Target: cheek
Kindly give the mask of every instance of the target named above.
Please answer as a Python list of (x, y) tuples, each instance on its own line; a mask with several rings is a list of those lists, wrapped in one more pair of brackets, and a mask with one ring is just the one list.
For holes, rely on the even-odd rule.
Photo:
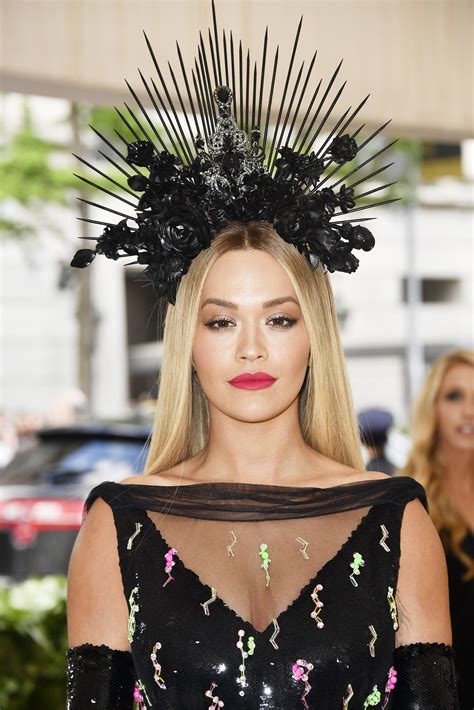
[(449, 434), (454, 426), (456, 426), (458, 418), (458, 414), (456, 406), (451, 403), (444, 402), (440, 402), (437, 407), (437, 421), (438, 429), (441, 434)]

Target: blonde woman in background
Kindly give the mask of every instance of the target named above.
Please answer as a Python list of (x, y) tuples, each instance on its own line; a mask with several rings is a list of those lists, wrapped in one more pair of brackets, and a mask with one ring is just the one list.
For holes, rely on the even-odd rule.
[(474, 685), (471, 678), (474, 668), (474, 420), (474, 351), (459, 349), (438, 359), (426, 379), (414, 411), (412, 430), (413, 445), (407, 462), (400, 474), (411, 476), (423, 485), (427, 493), (432, 519), (440, 534), (447, 555), (454, 648), (457, 660), (459, 697), (462, 710), (471, 710), (474, 706)]

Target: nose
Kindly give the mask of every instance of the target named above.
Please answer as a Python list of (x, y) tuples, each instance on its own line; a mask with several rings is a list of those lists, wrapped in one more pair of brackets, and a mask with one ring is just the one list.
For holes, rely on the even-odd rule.
[(253, 323), (243, 324), (240, 332), (236, 350), (236, 359), (240, 362), (244, 361), (253, 362), (267, 359), (267, 350), (266, 345), (258, 324)]

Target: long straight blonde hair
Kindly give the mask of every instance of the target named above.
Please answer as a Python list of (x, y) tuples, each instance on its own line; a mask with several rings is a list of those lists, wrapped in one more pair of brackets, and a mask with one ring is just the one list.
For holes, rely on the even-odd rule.
[(413, 477), (425, 487), (429, 503), (431, 517), (439, 532), (446, 549), (451, 551), (462, 562), (466, 569), (464, 580), (474, 579), (474, 560), (462, 550), (462, 542), (468, 531), (467, 525), (461, 516), (448, 499), (443, 487), (443, 476), (446, 464), (440, 458), (436, 408), (436, 402), (444, 377), (450, 368), (458, 364), (467, 364), (474, 367), (474, 352), (466, 349), (458, 349), (439, 358), (432, 367), (424, 383), (414, 408), (411, 427), (412, 447), (405, 465), (399, 474)]
[(339, 335), (336, 313), (329, 278), (319, 267), (312, 271), (306, 260), (295, 247), (282, 240), (270, 224), (262, 222), (251, 222), (245, 225), (238, 223), (229, 224), (215, 239), (207, 250), (201, 252), (194, 260), (179, 287), (175, 306), (169, 305), (165, 322), (163, 356), (158, 399), (151, 441), (145, 471), (148, 475), (162, 472), (194, 455), (208, 443), (209, 422), (207, 400), (196, 378), (192, 377), (192, 347), (203, 286), (210, 268), (221, 255), (234, 250), (251, 249), (262, 250), (272, 255), (287, 272), (298, 298), (310, 340), (310, 364), (300, 396), (300, 423), (304, 439), (314, 449), (338, 462), (363, 470), (358, 433)]

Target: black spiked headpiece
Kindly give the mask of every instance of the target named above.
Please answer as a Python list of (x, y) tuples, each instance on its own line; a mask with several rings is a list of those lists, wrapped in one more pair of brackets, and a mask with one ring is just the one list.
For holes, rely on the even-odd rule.
[[(394, 201), (386, 200), (357, 206), (357, 200), (390, 185), (356, 194), (355, 188), (390, 166), (386, 165), (352, 182), (351, 177), (393, 145), (393, 141), (340, 177), (340, 172), (387, 124), (383, 125), (358, 145), (356, 139), (363, 126), (354, 129), (350, 126), (366, 102), (368, 95), (353, 111), (349, 106), (317, 147), (316, 143), (343, 91), (345, 83), (329, 98), (342, 63), (338, 65), (325, 88), (321, 79), (313, 90), (304, 116), (298, 114), (310, 83), (316, 58), (315, 52), (303, 79), (304, 61), (294, 78), (293, 73), (302, 20), (298, 27), (280, 101), (275, 100), (274, 91), (279, 53), (277, 48), (267, 81), (268, 29), (265, 33), (260, 67), (255, 60), (252, 71), (249, 51), (244, 59), (241, 41), (236, 56), (233, 35), (222, 32), (222, 52), (213, 0), (213, 32), (208, 34), (209, 54), (201, 34), (191, 78), (192, 86), (178, 45), (176, 45), (186, 105), (173, 69), (168, 65), (179, 106), (175, 106), (146, 33), (145, 39), (158, 76), (159, 87), (152, 77), (148, 83), (139, 69), (141, 81), (159, 120), (155, 126), (134, 89), (126, 82), (140, 112), (125, 104), (129, 117), (116, 110), (135, 139), (131, 143), (118, 134), (126, 148), (126, 155), (95, 131), (125, 164), (125, 168), (101, 151), (101, 155), (126, 177), (127, 186), (105, 176), (114, 187), (113, 191), (80, 176), (83, 180), (129, 206), (129, 213), (83, 200), (123, 219), (117, 223), (90, 221), (105, 227), (94, 250), (81, 248), (75, 255), (70, 265), (81, 268), (90, 265), (97, 253), (113, 259), (134, 256), (159, 293), (174, 303), (179, 282), (199, 252), (207, 248), (218, 231), (230, 222), (266, 221), (273, 224), (280, 236), (304, 254), (314, 269), (321, 263), (329, 271), (355, 272), (359, 263), (352, 250), (368, 251), (374, 247), (373, 233), (359, 224), (367, 219), (340, 218), (353, 212)], [(274, 105), (278, 107), (277, 120), (270, 139), (270, 116)], [(80, 158), (81, 162), (104, 177), (102, 171)]]

